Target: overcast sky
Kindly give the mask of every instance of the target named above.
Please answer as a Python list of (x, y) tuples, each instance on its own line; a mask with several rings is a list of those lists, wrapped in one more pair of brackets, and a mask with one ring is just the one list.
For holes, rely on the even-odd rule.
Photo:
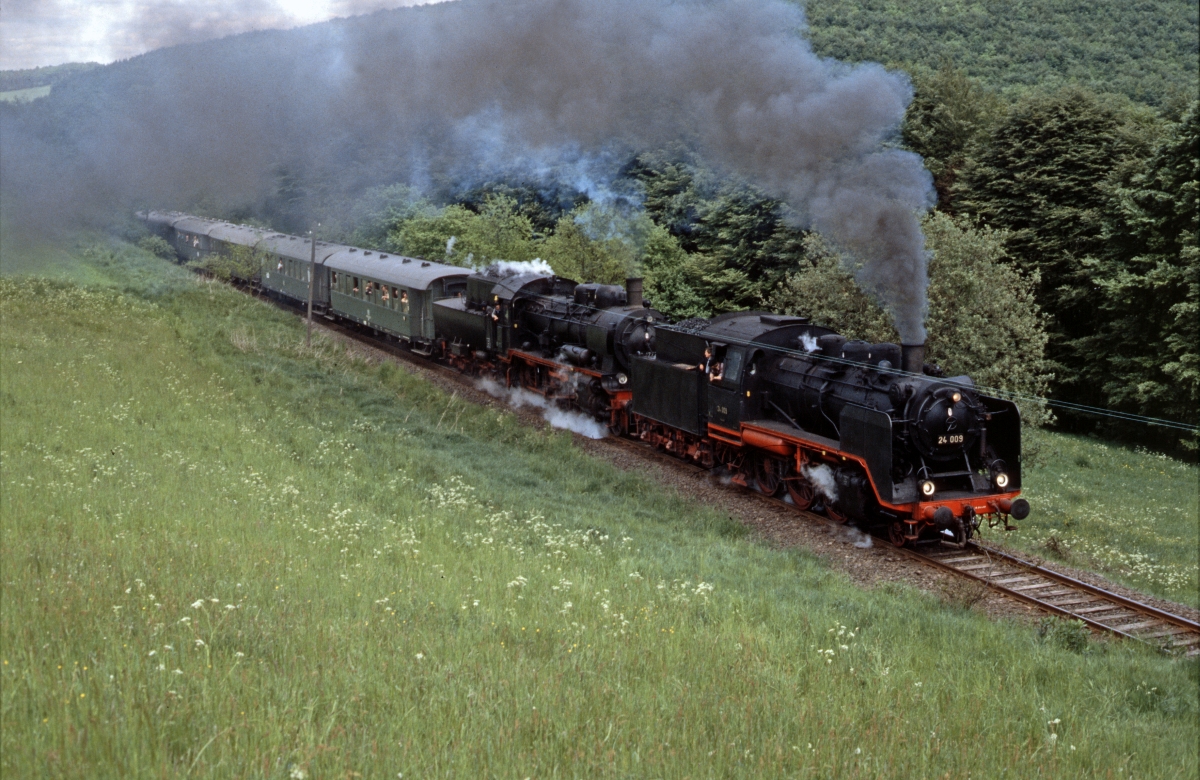
[(20, 69), (74, 62), (112, 62), (165, 46), (262, 29), (287, 28), (394, 7), (421, 4), (437, 0), (0, 0), (0, 69)]

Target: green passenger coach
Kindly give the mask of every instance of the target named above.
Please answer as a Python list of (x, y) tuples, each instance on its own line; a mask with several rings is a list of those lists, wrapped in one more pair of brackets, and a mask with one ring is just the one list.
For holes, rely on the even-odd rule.
[[(309, 239), (279, 234), (271, 234), (254, 246), (264, 256), (260, 282), (262, 287), (268, 291), (301, 301), (307, 301), (309, 288), (309, 267), (312, 262), (312, 247)], [(326, 260), (332, 255), (345, 249), (344, 245), (327, 243), (318, 241), (315, 255), (316, 273), (313, 288), (314, 310), (325, 311), (329, 306), (329, 272), (325, 265)]]
[(416, 350), (426, 349), (434, 341), (433, 301), (460, 296), (465, 292), (469, 269), (351, 247), (347, 247), (328, 257), (325, 263), (330, 282), (330, 310), (336, 314), (406, 341)]

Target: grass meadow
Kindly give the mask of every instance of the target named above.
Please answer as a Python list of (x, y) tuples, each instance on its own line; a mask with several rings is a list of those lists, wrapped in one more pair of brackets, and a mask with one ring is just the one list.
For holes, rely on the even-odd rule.
[[(806, 552), (765, 547), (726, 516), (583, 454), (568, 433), (527, 429), (507, 412), (470, 405), (388, 364), (373, 364), (320, 335), (305, 350), (301, 323), (273, 307), (122, 245), (96, 241), (87, 249), (47, 249), (56, 279), (17, 274), (42, 268), (34, 249), (6, 248), (0, 286), (0, 663), (0, 773), (5, 777), (423, 778), (428, 777), (837, 777), (1196, 777), (1200, 731), (1200, 664), (1169, 659), (1137, 645), (1059, 642), (1056, 633), (996, 622), (901, 585), (865, 592)], [(1030, 481), (1067, 512), (1080, 472), (1068, 464), (1057, 489), (1048, 470)]]

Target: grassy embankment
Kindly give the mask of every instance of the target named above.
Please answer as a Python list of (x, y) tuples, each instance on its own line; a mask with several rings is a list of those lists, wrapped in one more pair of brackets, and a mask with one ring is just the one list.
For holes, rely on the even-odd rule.
[(1197, 776), (1198, 664), (1164, 659), (1142, 648), (1039, 639), (1033, 630), (992, 622), (904, 587), (865, 593), (806, 553), (766, 549), (723, 516), (582, 455), (567, 434), (526, 429), (509, 413), (468, 405), (388, 365), (371, 365), (321, 337), (307, 352), (295, 318), (220, 285), (205, 283), (130, 248), (82, 259), (58, 252), (60, 273), (82, 275), (90, 285), (0, 277), (0, 348), (2, 524), (0, 618), (0, 771), (5, 777), (178, 775), (279, 777), (566, 776), (796, 776), (800, 777)]
[(1113, 580), (1190, 606), (1200, 606), (1200, 507), (1200, 468), (1151, 452), (1133, 450), (1083, 437), (1046, 432), (1026, 434), (1035, 456), (1026, 479), (1025, 494), (1034, 510), (1014, 533), (991, 532), (985, 537), (1056, 560), (1101, 573)]

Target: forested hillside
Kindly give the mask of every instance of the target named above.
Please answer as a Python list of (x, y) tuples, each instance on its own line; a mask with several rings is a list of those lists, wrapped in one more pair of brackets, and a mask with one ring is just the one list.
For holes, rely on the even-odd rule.
[(101, 67), (99, 63), (90, 62), (88, 63), (69, 63), (61, 65), (19, 70), (8, 70), (0, 71), (0, 92), (14, 91), (49, 86), (53, 86), (67, 78)]
[(1047, 88), (1074, 82), (1098, 91), (1121, 93), (1152, 106), (1194, 97), (1197, 91), (1198, 5), (1194, 0), (1151, 0), (1140, 2), (1084, 2), (1077, 0), (810, 0), (806, 4), (813, 44), (820, 54), (848, 61), (877, 61), (905, 68), (916, 66), (936, 67), (945, 59), (995, 88), (1014, 93), (1026, 88)]

